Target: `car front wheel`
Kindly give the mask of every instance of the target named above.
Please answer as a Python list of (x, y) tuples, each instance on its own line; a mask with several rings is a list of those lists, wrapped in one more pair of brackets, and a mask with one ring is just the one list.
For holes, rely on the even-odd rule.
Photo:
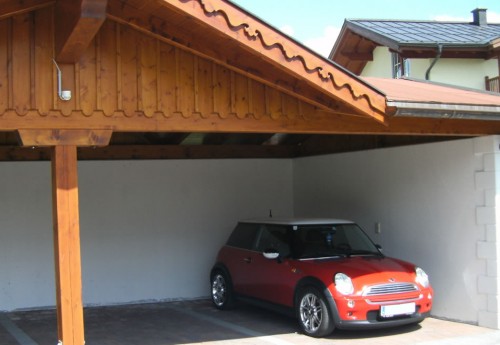
[(301, 291), (296, 308), (297, 308), (298, 321), (305, 334), (314, 337), (323, 337), (333, 332), (334, 328), (333, 320), (324, 297), (316, 288), (308, 287)]
[(211, 293), (212, 301), (216, 308), (222, 310), (226, 309), (230, 309), (234, 304), (234, 295), (232, 289), (232, 285), (230, 279), (226, 274), (221, 271), (217, 271), (212, 274), (211, 279)]

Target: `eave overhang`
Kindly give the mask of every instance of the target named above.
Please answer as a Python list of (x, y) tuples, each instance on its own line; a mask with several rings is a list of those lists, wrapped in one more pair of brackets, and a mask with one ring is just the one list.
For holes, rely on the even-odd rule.
[(405, 117), (439, 119), (450, 119), (496, 121), (500, 121), (500, 95), (491, 92), (487, 92), (421, 80), (413, 79), (389, 79), (369, 77), (363, 78), (386, 95), (388, 109), (392, 117)]
[[(385, 46), (392, 52), (398, 53), (405, 58), (434, 58), (437, 54), (438, 50), (438, 45), (441, 45), (442, 52), (441, 58), (462, 58), (489, 59), (498, 57), (500, 49), (500, 37), (491, 41), (465, 43), (441, 42), (403, 42), (397, 41), (377, 32), (372, 31), (351, 21), (346, 20), (336, 41), (329, 55), (329, 59), (347, 68), (357, 75), (361, 73), (367, 62), (371, 61), (369, 58), (376, 46)], [(352, 61), (351, 55), (356, 55), (358, 61)], [(368, 46), (363, 40), (371, 42)]]

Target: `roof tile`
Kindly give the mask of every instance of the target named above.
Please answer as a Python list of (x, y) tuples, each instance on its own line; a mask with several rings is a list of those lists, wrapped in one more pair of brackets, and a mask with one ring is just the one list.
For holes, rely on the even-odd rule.
[(402, 44), (434, 44), (438, 42), (444, 45), (455, 45), (478, 46), (485, 45), (495, 39), (500, 38), (500, 24), (490, 24), (482, 26), (478, 26), (471, 23), (459, 22), (411, 21), (381, 20), (347, 20), (349, 23), (369, 30), (384, 37)]

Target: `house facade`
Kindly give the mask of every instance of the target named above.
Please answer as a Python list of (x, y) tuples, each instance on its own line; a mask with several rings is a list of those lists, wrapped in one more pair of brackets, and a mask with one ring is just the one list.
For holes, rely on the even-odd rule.
[(346, 20), (338, 39), (329, 57), (352, 72), (361, 76), (391, 78), (409, 78), (425, 80), (481, 90), (499, 92), (498, 79), (500, 68), (500, 24), (487, 23), (485, 9), (474, 9), (472, 22), (405, 21), (373, 20)]

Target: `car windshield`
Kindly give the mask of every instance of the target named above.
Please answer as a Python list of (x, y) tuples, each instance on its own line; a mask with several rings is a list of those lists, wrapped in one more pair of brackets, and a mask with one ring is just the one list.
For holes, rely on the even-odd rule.
[(378, 249), (366, 234), (362, 230), (357, 224), (334, 224), (332, 225), (316, 225), (298, 226), (294, 227), (293, 244), (293, 257), (300, 259), (305, 259), (335, 257), (342, 257), (356, 255), (382, 255)]

